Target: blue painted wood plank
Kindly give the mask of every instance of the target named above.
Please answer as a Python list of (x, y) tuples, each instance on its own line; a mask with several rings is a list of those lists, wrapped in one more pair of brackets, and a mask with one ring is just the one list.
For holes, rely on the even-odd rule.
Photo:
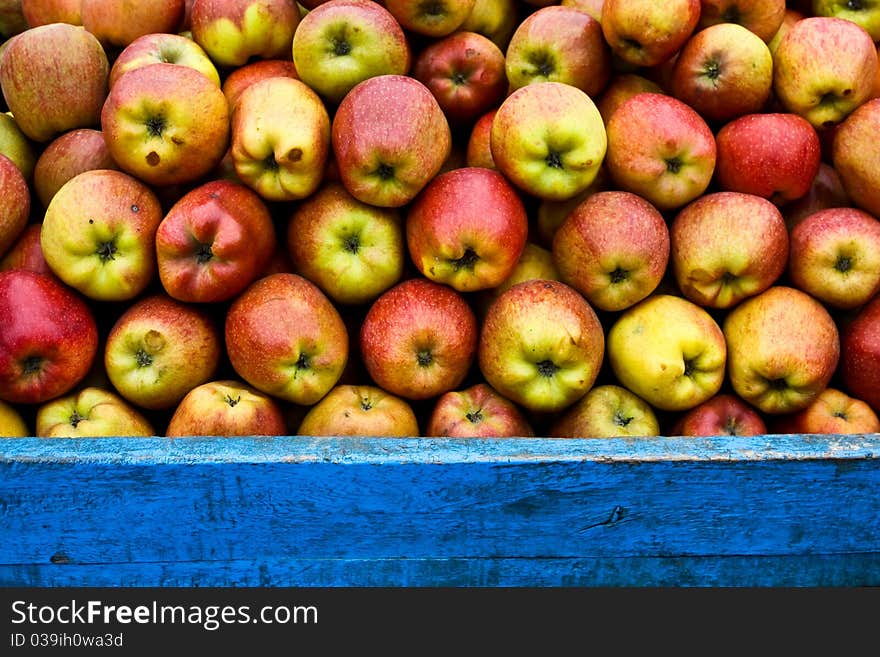
[(583, 440), (523, 439), (491, 440), (359, 439), (331, 438), (3, 440), (0, 455), (0, 576), (6, 585), (86, 585), (89, 574), (98, 578), (93, 585), (179, 585), (182, 579), (206, 586), (267, 581), (273, 585), (518, 584), (536, 580), (543, 585), (625, 585), (656, 582), (798, 585), (861, 585), (880, 581), (880, 439), (870, 436), (764, 436), (759, 438)]

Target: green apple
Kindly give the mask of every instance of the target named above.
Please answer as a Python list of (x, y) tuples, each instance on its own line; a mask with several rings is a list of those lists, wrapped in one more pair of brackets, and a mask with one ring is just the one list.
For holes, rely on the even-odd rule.
[(45, 402), (36, 409), (36, 436), (43, 437), (146, 437), (155, 435), (151, 422), (134, 406), (112, 391), (92, 386), (87, 386), (79, 391)]
[(104, 354), (104, 363), (107, 376), (114, 387), (124, 398), (142, 408), (153, 410), (168, 409), (174, 406), (194, 387), (210, 380), (219, 366), (222, 348), (222, 342), (219, 331), (207, 310), (180, 302), (162, 293), (147, 296), (128, 306), (112, 326), (106, 340)]
[(33, 143), (20, 129), (11, 113), (5, 112), (0, 114), (0, 153), (12, 160), (20, 170), (27, 181), (32, 181), (34, 168), (38, 157), (38, 152)]
[(811, 7), (814, 15), (836, 17), (852, 21), (866, 30), (875, 42), (880, 41), (880, 3), (876, 0), (812, 0)]
[(164, 214), (159, 200), (150, 187), (132, 176), (117, 170), (97, 169), (78, 174), (65, 183), (52, 198), (45, 212), (41, 230), (41, 246), (47, 264), (60, 280), (90, 298), (103, 301), (119, 301), (132, 299), (141, 293), (153, 279), (156, 271), (155, 234)]
[(783, 285), (775, 285), (760, 294), (743, 301), (731, 310), (724, 320), (723, 329), (728, 348), (729, 378), (734, 391), (746, 401), (765, 413), (776, 414), (795, 412), (807, 407), (829, 383), (837, 367), (841, 348), (838, 328), (827, 308), (815, 298), (798, 289)]
[(856, 23), (842, 18), (819, 16), (811, 16), (793, 23), (778, 45), (774, 57), (774, 77), (773, 86), (776, 98), (785, 110), (804, 116), (816, 129), (829, 128), (838, 124), (870, 97), (874, 89), (878, 66), (877, 49), (870, 35)]
[(595, 382), (604, 357), (605, 337), (597, 315), (585, 298), (573, 288), (559, 281), (533, 279), (516, 284), (500, 295), (487, 310), (481, 326), (478, 347), (478, 366), (487, 382), (500, 393), (529, 411), (540, 412), (557, 412), (571, 405), (585, 395)]
[(239, 97), (232, 114), (230, 152), (235, 172), (241, 181), (267, 201), (290, 201), (304, 199), (315, 191), (323, 179), (330, 152), (330, 117), (320, 97), (303, 81), (289, 77), (270, 77), (248, 86)]
[(417, 418), (409, 402), (374, 385), (358, 385), (340, 384), (331, 389), (324, 397), (309, 409), (299, 426), (296, 434), (306, 436), (329, 436), (414, 437), (420, 435)]
[(475, 0), (417, 0), (384, 0), (383, 4), (403, 28), (416, 34), (432, 38), (445, 36), (459, 29), (470, 14), (475, 4)]
[(358, 201), (338, 181), (327, 181), (320, 189), (295, 208), (287, 226), (287, 247), (295, 269), (315, 283), (334, 301), (344, 304), (361, 304), (371, 301), (401, 279), (406, 259), (403, 220), (398, 209), (372, 206)]
[(620, 383), (657, 409), (668, 411), (678, 411), (690, 409), (707, 400), (719, 391), (724, 381), (727, 353), (724, 335), (716, 321), (705, 309), (682, 297), (663, 293), (655, 293), (620, 314), (609, 329), (607, 351), (612, 371)]
[(475, 0), (472, 10), (460, 27), (459, 31), (474, 32), (485, 36), (495, 43), (502, 51), (506, 49), (520, 19), (520, 3), (515, 0)]
[(606, 153), (607, 141), (605, 127), (600, 113), (591, 98), (581, 90), (569, 84), (548, 81), (529, 84), (512, 92), (499, 106), (493, 120), (490, 137), (490, 146), (493, 159), (498, 170), (524, 191), (542, 199), (564, 200), (573, 197), (588, 187), (596, 177)]
[(549, 431), (550, 437), (579, 438), (645, 437), (660, 435), (660, 428), (657, 416), (650, 404), (626, 388), (613, 384), (603, 384), (593, 388), (582, 398), (552, 422)]
[(389, 74), (406, 75), (410, 69), (412, 58), (409, 43), (402, 27), (382, 4), (366, 0), (332, 0), (318, 5), (304, 16), (293, 36), (292, 57), (300, 78), (320, 95), (334, 105), (339, 103), (348, 91), (358, 83), (376, 75)]

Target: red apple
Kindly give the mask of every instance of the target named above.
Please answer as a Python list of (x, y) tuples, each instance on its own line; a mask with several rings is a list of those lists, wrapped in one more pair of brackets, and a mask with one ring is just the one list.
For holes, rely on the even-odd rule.
[(14, 403), (37, 404), (66, 393), (79, 383), (90, 370), (98, 347), (98, 334), (96, 321), (91, 309), (77, 293), (53, 279), (31, 271), (18, 269), (0, 272), (0, 325), (4, 326), (0, 334), (0, 399)]
[(21, 0), (20, 4), (22, 13), (29, 27), (61, 22), (82, 26), (82, 0)]
[(880, 420), (874, 410), (865, 402), (860, 399), (853, 397), (838, 389), (829, 387), (822, 391), (805, 409), (789, 414), (777, 416), (771, 426), (774, 433), (801, 434), (830, 434), (835, 435), (872, 434), (880, 432)]
[(765, 198), (780, 206), (806, 195), (817, 174), (821, 159), (820, 140), (815, 130), (806, 119), (796, 114), (770, 112), (749, 114), (738, 118), (723, 126), (716, 135), (717, 156), (716, 165), (716, 180), (720, 189), (752, 194)]
[(299, 79), (299, 75), (293, 62), (285, 59), (258, 59), (231, 70), (224, 78), (222, 84), (222, 90), (227, 99), (231, 114), (242, 92), (252, 84), (269, 77), (287, 77)]
[(606, 126), (611, 115), (622, 103), (638, 93), (646, 92), (657, 93), (664, 93), (662, 88), (654, 81), (635, 73), (621, 73), (612, 77), (607, 86), (597, 101), (597, 106)]
[(642, 300), (655, 290), (666, 272), (670, 248), (669, 233), (665, 219), (653, 205), (637, 195), (622, 191), (602, 191), (591, 195), (569, 212), (555, 233), (552, 244), (552, 254), (562, 280), (582, 293), (594, 307), (608, 311), (622, 310)]
[(297, 435), (312, 436), (414, 437), (419, 435), (418, 420), (409, 402), (376, 386), (341, 384), (334, 387), (305, 414), (297, 430)]
[(508, 90), (508, 80), (505, 73), (505, 55), (498, 46), (485, 36), (472, 32), (457, 32), (432, 42), (420, 51), (414, 62), (412, 77), (420, 81), (431, 91), (450, 123), (455, 126), (470, 125), (481, 115), (501, 102)]
[(670, 224), (670, 262), (674, 278), (683, 295), (698, 305), (710, 308), (730, 308), (746, 298), (758, 294), (773, 285), (786, 270), (789, 250), (789, 236), (782, 214), (770, 201), (755, 195), (736, 192), (713, 192), (696, 199), (678, 212)]
[(810, 294), (831, 308), (849, 310), (862, 306), (880, 291), (880, 221), (868, 213), (851, 207), (822, 209), (806, 217), (791, 230), (789, 265), (789, 274), (793, 285)]
[(489, 38), (502, 50), (506, 50), (513, 33), (522, 18), (522, 10), (521, 3), (517, 0), (475, 0), (473, 7), (468, 16), (458, 29), (462, 31), (470, 31), (479, 33)]
[(461, 390), (447, 392), (439, 397), (432, 408), (424, 435), (429, 436), (464, 438), (472, 437), (489, 438), (532, 437), (535, 432), (520, 408), (482, 381)]
[(194, 387), (210, 380), (218, 369), (222, 350), (222, 339), (213, 318), (207, 310), (177, 301), (158, 292), (142, 298), (126, 308), (112, 326), (106, 339), (103, 358), (106, 373), (115, 390), (127, 400), (142, 408), (154, 410), (172, 408)]
[(868, 403), (875, 412), (880, 412), (880, 296), (874, 296), (870, 301), (857, 311), (854, 317), (841, 329), (841, 351), (840, 374), (846, 392)]
[(462, 293), (496, 287), (509, 276), (520, 257), (528, 236), (528, 219), (524, 204), (515, 188), (498, 171), (477, 167), (461, 167), (434, 177), (408, 208), (406, 216), (406, 233), (409, 255), (420, 272), (429, 279), (447, 284)]
[(202, 184), (188, 192), (172, 206), (162, 219), (156, 231), (155, 252), (160, 281), (166, 292), (175, 299), (186, 302), (207, 303), (229, 300), (245, 289), (267, 266), (276, 246), (275, 229), (269, 209), (264, 201), (253, 191), (243, 185), (226, 180), (214, 180)]
[(60, 135), (47, 144), (38, 157), (33, 172), (33, 183), (35, 194), (45, 209), (61, 186), (76, 175), (85, 171), (100, 169), (114, 169), (118, 168), (110, 154), (102, 132), (92, 128), (81, 128), (68, 131)]
[(604, 35), (614, 54), (622, 61), (637, 67), (652, 67), (661, 64), (678, 52), (696, 28), (701, 12), (701, 0), (668, 0), (664, 3), (653, 0), (604, 0), (600, 22)]
[(81, 18), (83, 27), (96, 36), (106, 48), (123, 48), (139, 37), (149, 34), (175, 32), (183, 19), (185, 10), (185, 0), (140, 0), (133, 2), (126, 0), (81, 0)]
[(773, 60), (768, 46), (758, 35), (739, 24), (726, 22), (709, 26), (694, 34), (686, 43), (676, 58), (670, 82), (670, 94), (689, 105), (710, 122), (726, 122), (742, 115), (761, 111), (771, 95), (773, 76)]
[(190, 67), (202, 73), (219, 86), (221, 82), (217, 68), (206, 52), (192, 39), (181, 34), (157, 31), (149, 32), (137, 37), (122, 48), (113, 61), (109, 75), (109, 85), (111, 89), (120, 76), (134, 69), (154, 63), (171, 63)]
[(452, 137), (448, 122), (432, 92), (416, 79), (401, 75), (377, 75), (357, 84), (341, 101), (332, 120), (332, 146), (341, 181), (353, 196), (364, 203), (385, 207), (400, 207), (411, 201), (416, 195), (439, 171), (451, 153)]
[(559, 281), (533, 279), (516, 284), (500, 295), (487, 310), (481, 326), (478, 349), (478, 366), (485, 380), (501, 394), (531, 412), (557, 412), (573, 404), (587, 393), (595, 381), (604, 357), (605, 340), (603, 330), (596, 313), (584, 297), (573, 288)]
[(109, 65), (107, 56), (99, 40), (84, 28), (66, 23), (53, 23), (28, 29), (6, 43), (0, 63), (0, 85), (5, 100), (18, 126), (25, 135), (36, 142), (46, 142), (63, 132), (75, 128), (96, 126), (99, 122), (108, 87)]
[(22, 173), (13, 161), (4, 155), (0, 154), (0, 258), (2, 258), (19, 237), (27, 225), (30, 216), (31, 198), (29, 186)]
[(287, 424), (281, 408), (274, 398), (236, 380), (223, 379), (204, 383), (191, 389), (175, 407), (165, 432), (166, 437), (197, 436), (269, 436), (288, 434)]
[(697, 30), (702, 30), (717, 24), (737, 24), (743, 26), (755, 34), (765, 42), (769, 42), (779, 29), (783, 21), (786, 8), (786, 0), (701, 0), (700, 19)]
[(47, 264), (43, 255), (40, 238), (42, 222), (35, 222), (27, 225), (14, 243), (0, 260), (0, 271), (15, 269), (26, 269), (47, 276), (55, 278), (54, 274)]
[(607, 127), (608, 148), (605, 160), (612, 182), (620, 189), (638, 194), (662, 210), (679, 208), (703, 194), (711, 182), (716, 163), (716, 147), (714, 135), (704, 119), (690, 106), (671, 96), (653, 93), (639, 93), (622, 103), (609, 119)]
[(734, 394), (720, 393), (684, 413), (675, 423), (670, 431), (670, 435), (677, 436), (753, 436), (767, 434), (766, 424), (762, 416), (756, 409)]
[(451, 33), (460, 28), (471, 12), (475, 4), (475, 0), (434, 0), (430, 2), (414, 2), (410, 0), (384, 0), (383, 4), (403, 28), (414, 33), (432, 38), (442, 37)]
[(154, 63), (131, 70), (116, 81), (109, 93), (101, 113), (101, 125), (110, 154), (120, 168), (150, 185), (165, 186), (190, 183), (211, 172), (225, 155), (229, 142), (229, 113), (227, 101), (219, 86), (203, 74), (191, 67), (168, 63)]
[(466, 146), (465, 159), (465, 165), (471, 167), (482, 167), (492, 169), (496, 169), (491, 150), (491, 128), (497, 108), (494, 108), (480, 116), (474, 123), (471, 129)]
[(253, 282), (233, 300), (226, 314), (225, 327), (226, 351), (232, 366), (243, 380), (261, 391), (283, 400), (306, 405), (315, 403), (337, 383), (347, 363), (349, 351), (348, 331), (337, 309), (318, 287), (298, 274), (279, 273), (263, 277)]
[(836, 130), (832, 146), (832, 163), (848, 196), (853, 203), (876, 217), (880, 217), (880, 141), (876, 138), (880, 127), (880, 97), (866, 102), (853, 111)]
[(539, 9), (522, 20), (516, 27), (505, 53), (505, 69), (512, 90), (537, 81), (550, 81), (566, 83), (579, 88), (593, 98), (601, 93), (611, 77), (612, 67), (611, 51), (605, 39), (599, 22), (588, 14), (572, 7), (548, 6)]
[(360, 329), (359, 342), (361, 357), (368, 373), (376, 384), (390, 393), (412, 400), (428, 399), (455, 389), (462, 383), (469, 372), (476, 353), (478, 326), (474, 312), (462, 296), (450, 287), (420, 277), (407, 279), (384, 292), (370, 305)]

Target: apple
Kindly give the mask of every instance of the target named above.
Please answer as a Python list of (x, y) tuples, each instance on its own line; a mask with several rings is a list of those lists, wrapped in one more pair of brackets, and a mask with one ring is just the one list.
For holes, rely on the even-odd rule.
[(24, 269), (57, 279), (46, 262), (42, 252), (40, 236), (42, 226), (42, 222), (32, 222), (26, 226), (17, 239), (0, 260), (0, 272), (12, 269)]
[(269, 208), (256, 192), (241, 184), (226, 180), (211, 180), (196, 187), (179, 199), (161, 219), (155, 234), (155, 256), (159, 277), (164, 290), (174, 299), (185, 302), (206, 303), (227, 301), (239, 294), (268, 267), (276, 245), (275, 229)]
[(564, 200), (574, 196), (588, 187), (596, 177), (606, 153), (607, 141), (605, 127), (600, 114), (591, 98), (577, 87), (559, 82), (546, 81), (529, 84), (514, 91), (499, 105), (493, 120), (490, 138), (490, 149), (497, 169), (520, 189), (541, 199)]
[(506, 50), (513, 33), (521, 19), (521, 10), (520, 3), (515, 0), (475, 0), (473, 7), (464, 22), (459, 26), (459, 30), (479, 33), (493, 41), (502, 51)]
[(793, 23), (778, 45), (774, 57), (774, 90), (776, 98), (785, 110), (802, 116), (818, 129), (829, 128), (839, 123), (870, 97), (876, 80), (878, 64), (877, 52), (874, 42), (864, 29), (852, 21), (836, 17), (810, 16)]
[(603, 163), (592, 183), (586, 188), (570, 198), (561, 200), (540, 199), (535, 213), (536, 217), (534, 227), (536, 238), (540, 243), (548, 248), (552, 248), (552, 243), (556, 232), (572, 210), (592, 195), (601, 191), (612, 191), (609, 184), (607, 168)]
[(821, 392), (807, 407), (799, 411), (775, 417), (772, 426), (774, 433), (797, 434), (832, 434), (837, 435), (870, 434), (880, 432), (880, 420), (875, 412), (866, 402), (851, 396), (839, 389), (828, 387)]
[(111, 89), (118, 78), (130, 70), (154, 63), (169, 63), (187, 66), (199, 71), (220, 87), (221, 81), (217, 68), (203, 48), (190, 38), (177, 33), (156, 31), (143, 34), (130, 41), (115, 57), (110, 69), (109, 78), (109, 85)]
[(811, 8), (814, 15), (833, 17), (849, 20), (863, 28), (875, 42), (880, 41), (880, 4), (869, 0), (812, 0)]
[(65, 131), (81, 127), (92, 127), (98, 124), (108, 88), (109, 62), (103, 47), (96, 37), (81, 27), (63, 23), (55, 23), (30, 28), (10, 40), (4, 48), (0, 63), (0, 86), (5, 100), (18, 126), (27, 137), (37, 142), (46, 142)]
[(144, 409), (163, 410), (172, 408), (193, 388), (212, 379), (219, 366), (222, 350), (222, 339), (213, 318), (207, 310), (175, 300), (163, 293), (156, 293), (141, 298), (127, 307), (114, 323), (107, 336), (104, 351), (104, 364), (107, 375), (115, 390), (128, 401)]
[(707, 310), (683, 297), (665, 293), (656, 293), (628, 308), (618, 315), (608, 330), (607, 345), (609, 363), (618, 382), (657, 409), (667, 411), (681, 411), (691, 409), (718, 393), (725, 380), (727, 350), (724, 335), (721, 328)]
[[(34, 169), (38, 154), (37, 145), (33, 142), (21, 131), (10, 112), (0, 113), (0, 152), (14, 162), (28, 182), (32, 182)], [(43, 150), (41, 145), (39, 150)]]
[(405, 227), (409, 256), (421, 274), (431, 280), (449, 285), (459, 292), (471, 292), (498, 286), (509, 276), (516, 265), (528, 238), (528, 219), (525, 207), (519, 193), (498, 171), (479, 167), (461, 167), (438, 175), (429, 182), (407, 209)]
[(139, 0), (135, 3), (128, 0), (81, 0), (80, 15), (83, 27), (97, 37), (105, 49), (124, 48), (139, 37), (150, 34), (175, 32), (183, 19), (185, 10), (185, 0)]
[(0, 400), (14, 403), (37, 404), (66, 393), (79, 383), (90, 370), (98, 347), (97, 325), (92, 310), (77, 293), (53, 279), (28, 270), (18, 269), (0, 272), (0, 325), (4, 326), (0, 334)]
[(155, 235), (163, 216), (160, 201), (151, 188), (136, 178), (120, 171), (109, 169), (96, 169), (78, 174), (62, 186), (52, 198), (44, 214), (41, 231), (41, 247), (47, 263), (55, 275), (87, 297), (101, 301), (124, 301), (136, 297), (151, 283), (156, 272)]
[(880, 412), (880, 296), (875, 296), (862, 307), (856, 310), (853, 318), (841, 328), (841, 355), (839, 371), (844, 391), (870, 405), (875, 412)]
[(723, 329), (728, 348), (728, 376), (735, 393), (762, 412), (773, 415), (797, 411), (809, 405), (821, 391), (827, 387), (837, 367), (841, 351), (839, 333), (835, 322), (825, 305), (806, 293), (791, 286), (777, 284), (735, 306), (723, 319)]
[(762, 416), (758, 411), (736, 395), (728, 393), (720, 393), (693, 408), (686, 411), (673, 425), (669, 435), (678, 436), (754, 436), (763, 435), (768, 432), (766, 424)]
[(340, 102), (332, 121), (332, 147), (341, 182), (352, 195), (362, 202), (383, 207), (400, 207), (410, 202), (439, 171), (452, 152), (452, 137), (449, 124), (435, 97), (426, 86), (414, 78), (402, 75), (385, 74), (372, 77), (357, 84)]
[(279, 436), (287, 434), (287, 422), (277, 400), (238, 380), (221, 379), (203, 383), (192, 388), (175, 407), (165, 431), (166, 437), (199, 436)]
[(51, 200), (63, 184), (78, 174), (86, 171), (98, 169), (119, 169), (111, 156), (102, 132), (93, 128), (78, 128), (63, 133), (49, 142), (40, 152), (33, 170), (33, 186), (36, 196), (43, 208), (47, 208)]
[(1, 400), (0, 401), (0, 437), (26, 437), (31, 435), (26, 422), (22, 415), (16, 407)]
[(852, 204), (834, 167), (821, 160), (817, 172), (806, 194), (797, 199), (786, 203), (780, 208), (790, 231), (804, 218), (819, 210), (835, 207), (848, 207)]
[(601, 22), (601, 16), (605, 0), (562, 0), (559, 5), (574, 8), (587, 13), (596, 20)]
[(293, 62), (286, 59), (258, 59), (231, 70), (223, 79), (221, 89), (226, 97), (229, 105), (231, 115), (242, 92), (252, 84), (269, 77), (287, 77), (299, 79), (299, 75)]
[(773, 76), (773, 59), (768, 46), (757, 34), (736, 23), (718, 23), (696, 32), (686, 43), (676, 58), (670, 83), (670, 94), (689, 105), (708, 121), (719, 123), (729, 121), (742, 115), (761, 111), (771, 95)]
[(189, 15), (189, 25), (193, 40), (201, 46), (217, 66), (226, 69), (234, 69), (255, 58), (270, 59), (290, 57), (294, 33), (302, 17), (296, 3), (286, 0), (193, 0)]
[(806, 119), (794, 113), (766, 112), (741, 116), (721, 127), (716, 134), (716, 181), (720, 189), (757, 195), (781, 206), (807, 194), (817, 174), (821, 160), (821, 147), (819, 138), (814, 128)]
[(465, 150), (465, 166), (474, 167), (481, 167), (491, 169), (496, 169), (491, 150), (491, 128), (497, 108), (493, 108), (476, 119), (471, 128)]
[(372, 206), (356, 200), (340, 182), (326, 181), (320, 189), (299, 204), (293, 211), (286, 229), (286, 247), (295, 270), (317, 285), (336, 303), (350, 305), (369, 303), (402, 279), (406, 258), (403, 219), (398, 209)]
[(865, 304), (880, 291), (880, 222), (870, 214), (853, 207), (842, 207), (820, 210), (806, 217), (791, 230), (790, 237), (789, 274), (792, 285), (808, 293), (830, 308), (848, 310), (855, 309)]
[(248, 86), (239, 96), (231, 121), (231, 156), (235, 172), (241, 181), (268, 201), (291, 201), (304, 199), (313, 193), (322, 181), (330, 152), (330, 137), (331, 121), (327, 110), (318, 95), (302, 81), (291, 77), (277, 76), (265, 79)]
[(310, 436), (414, 437), (419, 435), (417, 418), (409, 402), (376, 386), (341, 384), (336, 386), (308, 410), (298, 428), (297, 435)]
[(101, 125), (110, 154), (119, 167), (149, 185), (164, 186), (190, 183), (211, 172), (225, 155), (229, 141), (229, 112), (226, 99), (218, 85), (196, 69), (172, 63), (154, 63), (134, 69), (117, 79), (107, 97), (101, 113)]
[(408, 39), (401, 26), (394, 17), (382, 4), (368, 0), (328, 0), (305, 14), (292, 37), (292, 58), (301, 79), (330, 104), (334, 106), (358, 83), (378, 75), (408, 75), (412, 62), (412, 54)]
[(481, 317), (485, 315), (485, 312), (494, 300), (509, 288), (521, 282), (534, 279), (547, 280), (561, 280), (552, 251), (534, 242), (527, 241), (517, 262), (510, 274), (498, 285), (481, 291), (475, 299), (475, 306)]
[(473, 310), (461, 294), (448, 286), (420, 277), (402, 281), (383, 293), (369, 306), (360, 328), (359, 347), (363, 364), (374, 383), (388, 392), (409, 400), (425, 400), (455, 389), (465, 380), (475, 359), (478, 333), (478, 324)]
[(831, 162), (847, 195), (852, 203), (876, 217), (880, 217), (880, 143), (877, 139), (877, 131), (880, 127), (880, 98), (867, 101), (850, 114), (847, 118), (836, 130), (832, 146)]
[(663, 63), (679, 51), (694, 31), (700, 18), (701, 0), (668, 0), (662, 3), (651, 0), (604, 0), (600, 23), (606, 40), (614, 54), (623, 62), (638, 67), (652, 67)]
[(349, 335), (338, 310), (323, 292), (306, 278), (294, 273), (277, 273), (260, 278), (252, 283), (232, 301), (226, 313), (224, 330), (227, 355), (233, 368), (244, 381), (259, 390), (279, 399), (305, 405), (314, 404), (337, 383), (347, 363), (349, 352)]
[(789, 236), (784, 219), (776, 206), (764, 198), (750, 194), (720, 191), (703, 195), (680, 210), (670, 223), (670, 264), (674, 278), (684, 297), (701, 306), (708, 308), (730, 308), (746, 298), (759, 294), (775, 283), (786, 270), (789, 253)]
[(550, 437), (565, 438), (599, 438), (659, 436), (661, 431), (656, 413), (647, 402), (626, 388), (613, 384), (603, 384), (592, 388), (586, 395), (551, 422), (549, 433)]
[(505, 69), (511, 88), (515, 89), (537, 81), (552, 81), (570, 84), (582, 90), (592, 98), (598, 96), (603, 90), (611, 77), (612, 70), (611, 51), (606, 41), (599, 22), (586, 13), (572, 7), (548, 6), (533, 12), (518, 24), (506, 50)]
[(670, 250), (670, 240), (666, 220), (655, 207), (638, 195), (623, 191), (597, 191), (571, 210), (554, 234), (552, 245), (552, 254), (562, 280), (582, 293), (593, 307), (606, 311), (621, 311), (642, 300), (655, 290), (666, 272)]
[(383, 4), (403, 28), (416, 34), (432, 38), (443, 37), (459, 29), (471, 12), (475, 4), (475, 0), (433, 0), (426, 2), (414, 2), (410, 0), (384, 0)]
[(156, 435), (153, 426), (141, 411), (112, 391), (92, 386), (87, 386), (75, 392), (44, 402), (37, 408), (35, 421), (36, 437), (147, 437)]
[(701, 0), (700, 20), (696, 30), (702, 30), (718, 24), (737, 24), (745, 27), (765, 42), (769, 42), (778, 31), (783, 21), (786, 8), (786, 0)]
[(2, 258), (19, 237), (27, 225), (30, 217), (31, 198), (29, 186), (22, 173), (13, 161), (4, 155), (0, 154), (0, 258)]
[(775, 56), (776, 50), (782, 39), (794, 23), (806, 17), (804, 13), (799, 10), (787, 6), (785, 12), (782, 23), (776, 33), (768, 43), (772, 55)]
[(638, 194), (662, 211), (680, 208), (704, 193), (712, 180), (716, 163), (716, 147), (714, 135), (705, 120), (689, 105), (669, 95), (645, 92), (633, 96), (621, 104), (609, 119), (607, 127), (608, 148), (605, 160), (612, 183), (622, 190)]
[(23, 15), (29, 27), (61, 22), (82, 26), (82, 0), (21, 0), (20, 4)]
[(0, 43), (28, 29), (29, 25), (23, 12), (21, 4), (21, 0), (4, 0), (0, 5)]
[(413, 64), (412, 77), (422, 82), (432, 93), (452, 126), (469, 126), (481, 115), (497, 106), (504, 98), (508, 89), (508, 80), (505, 70), (505, 55), (497, 45), (485, 36), (472, 32), (457, 32), (430, 43), (418, 53)]
[(479, 369), (486, 382), (503, 395), (527, 410), (540, 413), (561, 411), (582, 398), (594, 384), (602, 364), (605, 350), (605, 336), (597, 315), (585, 298), (573, 288), (559, 281), (534, 279), (515, 284), (500, 295), (487, 309), (480, 330), (477, 356)]
[(428, 436), (460, 438), (493, 438), (534, 437), (534, 431), (521, 409), (484, 382), (479, 382), (460, 390), (450, 391), (438, 397), (431, 410), (424, 435)]
[(663, 89), (656, 82), (636, 73), (619, 73), (612, 77), (605, 89), (599, 97), (596, 104), (606, 126), (610, 117), (620, 104), (637, 94), (643, 92), (664, 93)]

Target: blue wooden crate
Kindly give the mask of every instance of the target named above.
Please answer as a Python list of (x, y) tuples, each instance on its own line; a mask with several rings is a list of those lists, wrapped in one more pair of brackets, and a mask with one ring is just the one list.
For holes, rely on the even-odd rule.
[(0, 581), (3, 586), (713, 586), (880, 586), (880, 434), (752, 437), (603, 439), (239, 438), (3, 439), (0, 451)]

